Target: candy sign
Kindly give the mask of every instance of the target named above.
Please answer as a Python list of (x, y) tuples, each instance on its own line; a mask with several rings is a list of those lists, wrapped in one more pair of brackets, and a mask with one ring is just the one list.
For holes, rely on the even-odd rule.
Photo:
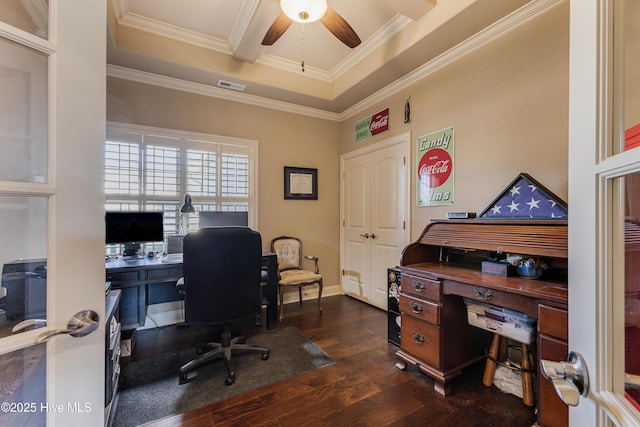
[(416, 198), (418, 206), (429, 206), (453, 204), (453, 128), (447, 128), (418, 138), (417, 143), (417, 194)]

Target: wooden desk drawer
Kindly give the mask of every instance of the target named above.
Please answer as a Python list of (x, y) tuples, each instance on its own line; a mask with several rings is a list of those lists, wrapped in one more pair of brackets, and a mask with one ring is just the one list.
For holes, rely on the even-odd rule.
[(107, 272), (106, 276), (106, 280), (112, 282), (112, 283), (116, 282), (137, 281), (139, 280), (138, 274), (138, 270), (132, 269), (127, 271), (113, 272)]
[(403, 273), (402, 271), (401, 276), (401, 289), (403, 293), (409, 294), (420, 298), (424, 298), (439, 302), (441, 299), (441, 290), (442, 288), (440, 280), (436, 279), (415, 276)]
[(400, 309), (401, 313), (412, 316), (416, 318), (436, 325), (440, 325), (440, 308), (439, 304), (436, 304), (416, 298), (401, 294), (400, 299)]
[(435, 368), (440, 368), (440, 328), (436, 326), (417, 319), (411, 316), (403, 315), (401, 325), (401, 348), (415, 357), (425, 362)]
[(553, 307), (542, 304), (539, 305), (538, 323), (539, 333), (558, 338), (565, 341), (568, 341), (568, 311), (566, 310)]
[(165, 279), (179, 277), (183, 276), (183, 268), (179, 266), (174, 266), (169, 268), (155, 269), (151, 269), (147, 271), (147, 279)]
[(514, 293), (481, 287), (450, 280), (443, 281), (443, 293), (456, 295), (502, 307), (504, 307), (521, 312), (536, 319), (538, 315), (537, 305), (539, 300), (529, 297)]

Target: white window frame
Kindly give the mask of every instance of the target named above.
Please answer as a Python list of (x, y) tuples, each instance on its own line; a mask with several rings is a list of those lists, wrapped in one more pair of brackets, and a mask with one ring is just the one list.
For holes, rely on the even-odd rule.
[[(152, 195), (146, 194), (143, 189), (139, 195), (129, 195), (105, 194), (105, 205), (114, 200), (137, 202), (139, 206), (144, 206), (147, 201), (164, 201), (177, 204), (178, 208), (182, 204), (184, 196), (187, 192), (187, 158), (185, 154), (187, 149), (200, 149), (210, 150), (210, 145), (214, 144), (219, 147), (225, 145), (225, 153), (234, 151), (234, 146), (238, 148), (238, 152), (248, 153), (249, 161), (249, 190), (247, 199), (237, 200), (248, 203), (248, 225), (253, 229), (258, 229), (258, 141), (254, 140), (153, 127), (115, 122), (107, 122), (106, 141), (117, 141), (137, 143), (141, 143), (139, 135), (150, 135), (161, 138), (166, 138), (167, 144), (180, 148), (180, 164), (179, 195), (177, 200), (175, 196)], [(195, 206), (211, 203), (232, 202), (236, 199), (229, 197), (223, 197), (221, 193), (214, 197), (206, 197), (191, 195)], [(194, 228), (196, 220), (194, 216), (190, 222), (190, 229)], [(141, 173), (141, 180), (144, 173), (144, 169)], [(218, 149), (218, 154), (222, 151)]]

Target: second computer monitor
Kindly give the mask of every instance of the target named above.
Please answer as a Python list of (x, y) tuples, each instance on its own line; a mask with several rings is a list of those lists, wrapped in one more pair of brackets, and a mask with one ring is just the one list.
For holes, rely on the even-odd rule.
[(248, 212), (230, 211), (201, 211), (199, 214), (199, 228), (212, 227), (241, 226), (248, 227)]

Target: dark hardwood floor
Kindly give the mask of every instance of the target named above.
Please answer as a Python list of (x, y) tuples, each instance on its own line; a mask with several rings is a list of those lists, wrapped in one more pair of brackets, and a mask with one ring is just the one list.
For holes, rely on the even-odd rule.
[[(285, 306), (285, 319), (280, 325), (296, 327), (326, 352), (337, 363), (291, 379), (186, 413), (158, 420), (144, 425), (158, 427), (180, 426), (191, 427), (252, 426), (499, 426), (530, 426), (535, 424), (534, 409), (525, 406), (518, 397), (482, 385), (483, 363), (474, 365), (465, 370), (464, 375), (455, 381), (452, 394), (445, 398), (433, 390), (432, 381), (412, 367), (404, 371), (395, 367), (395, 346), (387, 342), (387, 313), (346, 296), (334, 296), (323, 299), (324, 314), (319, 317), (315, 301), (305, 302), (303, 306), (292, 304)], [(140, 334), (132, 357), (122, 361), (142, 358), (166, 351), (190, 347), (197, 338), (199, 328), (179, 328), (170, 325), (153, 334)]]

